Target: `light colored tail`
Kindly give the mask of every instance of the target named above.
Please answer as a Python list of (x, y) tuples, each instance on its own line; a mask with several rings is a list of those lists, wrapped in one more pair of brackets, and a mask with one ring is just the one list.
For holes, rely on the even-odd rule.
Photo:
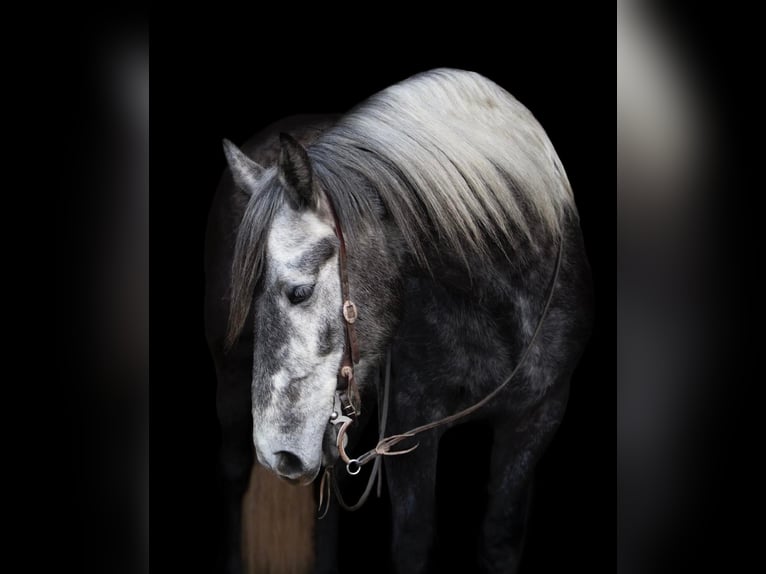
[(314, 532), (315, 510), (313, 491), (311, 487), (292, 486), (279, 479), (256, 462), (252, 470), (249, 487), (243, 501), (243, 549), (246, 571), (250, 574), (306, 574), (312, 570), (314, 553)]

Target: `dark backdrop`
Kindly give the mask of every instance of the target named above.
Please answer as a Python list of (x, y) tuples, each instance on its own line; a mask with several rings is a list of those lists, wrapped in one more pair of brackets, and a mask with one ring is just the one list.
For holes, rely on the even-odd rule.
[[(577, 12), (545, 14), (533, 19), (504, 20), (500, 32), (471, 23), (440, 34), (430, 27), (427, 39), (419, 27), (395, 25), (381, 35), (361, 27), (352, 33), (317, 28), (299, 32), (279, 21), (253, 19), (249, 33), (234, 32), (233, 24), (249, 24), (245, 16), (217, 24), (200, 17), (192, 24), (179, 22), (155, 43), (152, 82), (151, 254), (152, 562), (163, 571), (210, 571), (215, 538), (216, 460), (219, 437), (215, 412), (215, 380), (203, 333), (203, 242), (208, 207), (224, 165), (221, 137), (241, 143), (270, 122), (295, 113), (341, 112), (376, 91), (417, 72), (437, 66), (459, 67), (480, 72), (506, 88), (531, 110), (546, 129), (568, 173), (576, 197), (596, 288), (596, 322), (593, 336), (573, 380), (567, 415), (539, 470), (525, 562), (526, 572), (545, 572), (568, 566), (593, 572), (612, 571), (615, 566), (615, 400), (614, 278), (615, 196), (612, 166), (614, 137), (613, 24), (603, 14), (588, 14), (579, 7)], [(354, 529), (356, 536), (373, 536), (375, 525)]]

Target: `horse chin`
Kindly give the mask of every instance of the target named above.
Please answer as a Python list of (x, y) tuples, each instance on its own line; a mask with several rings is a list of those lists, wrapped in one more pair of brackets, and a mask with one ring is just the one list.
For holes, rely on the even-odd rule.
[(291, 485), (296, 486), (308, 486), (312, 484), (317, 477), (320, 471), (321, 467), (317, 467), (316, 470), (301, 477), (296, 478), (292, 478), (276, 473), (279, 478)]

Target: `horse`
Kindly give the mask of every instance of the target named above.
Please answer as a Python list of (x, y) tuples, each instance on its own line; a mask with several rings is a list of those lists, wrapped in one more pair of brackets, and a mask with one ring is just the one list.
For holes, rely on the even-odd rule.
[[(228, 166), (211, 209), (206, 248), (206, 330), (218, 377), (218, 410), (222, 431), (222, 462), (229, 487), (229, 571), (238, 570), (241, 499), (253, 459), (287, 482), (306, 485), (317, 481), (322, 468), (334, 468), (338, 454), (355, 447), (353, 435), (371, 423), (385, 379), (387, 429), (401, 439), (401, 456), (381, 456), (391, 509), (391, 565), (397, 573), (430, 571), (435, 532), (437, 458), (445, 431), (477, 422), (491, 429), (486, 510), (482, 522), (477, 560), (483, 572), (516, 572), (520, 564), (534, 468), (563, 418), (569, 393), (569, 381), (586, 344), (592, 323), (592, 289), (589, 267), (572, 190), (552, 143), (532, 113), (499, 85), (474, 72), (439, 68), (412, 77), (378, 92), (342, 116), (292, 118), (267, 129), (242, 149), (223, 141)], [(317, 528), (316, 570), (335, 570), (336, 539), (321, 531), (334, 528), (334, 521), (320, 521)], [(338, 396), (359, 392), (342, 406), (365, 413), (349, 426), (350, 442), (337, 441)], [(408, 431), (434, 421), (444, 421), (410, 439)], [(341, 382), (353, 371), (353, 390)]]

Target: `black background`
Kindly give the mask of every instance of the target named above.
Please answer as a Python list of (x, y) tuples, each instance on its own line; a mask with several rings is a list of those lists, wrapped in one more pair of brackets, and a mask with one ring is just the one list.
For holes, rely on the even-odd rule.
[(231, 16), (227, 21), (214, 23), (201, 16), (173, 27), (172, 33), (155, 44), (152, 80), (151, 197), (151, 311), (152, 563), (162, 571), (211, 572), (215, 540), (216, 460), (219, 437), (215, 412), (215, 379), (203, 332), (203, 241), (208, 207), (225, 163), (221, 147), (223, 136), (240, 144), (270, 122), (295, 113), (342, 112), (374, 92), (419, 71), (445, 65), (477, 71), (500, 84), (527, 106), (543, 125), (562, 159), (574, 190), (595, 282), (596, 322), (591, 341), (573, 380), (570, 401), (564, 422), (540, 465), (525, 559), (526, 572), (548, 572), (565, 566), (597, 572), (615, 569), (615, 465), (614, 212), (613, 145), (614, 139), (613, 22), (579, 8), (577, 12), (540, 15), (528, 18), (497, 16), (496, 26), (466, 22), (448, 31), (440, 25), (395, 25), (375, 35), (367, 27), (297, 30), (288, 21)]

